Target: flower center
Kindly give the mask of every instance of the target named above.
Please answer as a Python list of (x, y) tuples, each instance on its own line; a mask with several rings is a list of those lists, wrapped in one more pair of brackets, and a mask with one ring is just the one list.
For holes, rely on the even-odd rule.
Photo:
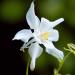
[(48, 40), (49, 34), (49, 32), (45, 32), (41, 34), (41, 39), (44, 40)]

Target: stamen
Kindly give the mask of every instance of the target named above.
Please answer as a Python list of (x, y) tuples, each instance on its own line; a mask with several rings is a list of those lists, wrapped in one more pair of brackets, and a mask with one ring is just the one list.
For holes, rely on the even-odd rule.
[(46, 40), (48, 40), (49, 34), (49, 32), (44, 32), (46, 33), (41, 34), (41, 39)]
[(25, 48), (32, 43), (35, 42), (35, 39), (33, 39), (28, 42), (27, 43), (25, 46)]

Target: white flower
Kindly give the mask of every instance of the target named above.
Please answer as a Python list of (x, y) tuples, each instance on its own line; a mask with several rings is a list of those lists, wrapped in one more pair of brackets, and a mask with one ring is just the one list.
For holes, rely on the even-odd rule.
[[(55, 56), (60, 62), (62, 60), (64, 56), (63, 52), (59, 50), (56, 48), (55, 47), (52, 42), (54, 41), (58, 41), (59, 37), (59, 34), (57, 30), (53, 29), (54, 27), (64, 21), (64, 20), (65, 19), (61, 18), (57, 20), (52, 22), (44, 18), (41, 18), (41, 22), (35, 14), (34, 7), (34, 3), (32, 2), (30, 7), (26, 15), (26, 17), (28, 24), (30, 27), (30, 29), (24, 29), (18, 32), (13, 39), (13, 40), (17, 39), (15, 40), (20, 40), (24, 41), (24, 43), (22, 47), (21, 48), (21, 49), (28, 48), (29, 48), (28, 52), (29, 52), (31, 59), (30, 69), (33, 70), (34, 70), (35, 66), (36, 59), (42, 54), (43, 48), (40, 48), (42, 47), (38, 44), (43, 44), (45, 46), (46, 50), (47, 53), (52, 55)], [(29, 41), (27, 41), (31, 38), (33, 37), (34, 38)], [(31, 30), (32, 28), (34, 31), (33, 33)]]

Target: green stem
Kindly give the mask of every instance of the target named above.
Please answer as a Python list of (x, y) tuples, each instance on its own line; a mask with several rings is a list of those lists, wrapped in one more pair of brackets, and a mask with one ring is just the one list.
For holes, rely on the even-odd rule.
[(28, 62), (26, 70), (26, 75), (28, 75), (28, 74), (29, 62)]
[(30, 58), (29, 58), (26, 69), (26, 75), (28, 75), (28, 71), (30, 62)]
[(62, 62), (61, 61), (59, 67), (58, 72), (59, 72), (63, 65), (65, 61), (71, 53), (70, 51), (64, 58)]
[(55, 75), (59, 75), (58, 74), (62, 67), (65, 61), (71, 53), (70, 51), (59, 64), (59, 69), (58, 67), (57, 74)]

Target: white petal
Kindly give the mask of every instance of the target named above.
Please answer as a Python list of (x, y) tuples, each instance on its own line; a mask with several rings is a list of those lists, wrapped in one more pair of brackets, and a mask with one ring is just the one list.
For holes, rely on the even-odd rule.
[(46, 41), (41, 43), (47, 48), (53, 49), (54, 47), (53, 43), (50, 41)]
[(32, 60), (31, 59), (30, 69), (33, 71), (35, 69), (35, 65), (36, 59), (37, 58), (41, 55), (43, 50), (39, 45), (40, 44), (34, 43), (32, 45), (31, 43), (31, 47), (30, 45), (28, 52), (29, 50), (29, 54)]
[(30, 7), (26, 15), (26, 18), (29, 25), (31, 29), (37, 29), (37, 27), (38, 27), (40, 22), (38, 18), (35, 14), (34, 6), (34, 2), (32, 2)]
[(50, 30), (52, 27), (51, 23), (52, 24), (49, 20), (48, 20), (44, 18), (41, 18), (40, 28), (41, 32)]
[(37, 43), (38, 42), (39, 44), (43, 44), (42, 43), (39, 37), (39, 33), (35, 32), (34, 31), (33, 35)]
[[(64, 21), (64, 20), (65, 19), (61, 18), (57, 20), (52, 22), (44, 18), (41, 18), (40, 29), (42, 31), (47, 31), (54, 27), (58, 24), (59, 24)], [(43, 28), (43, 29), (42, 30), (42, 28)]]
[(50, 34), (48, 40), (51, 41), (58, 41), (59, 38), (59, 34), (57, 30), (53, 29), (49, 30), (49, 32)]
[(56, 48), (55, 47), (52, 42), (47, 42), (45, 43), (44, 44), (45, 48), (46, 46), (46, 52), (49, 54), (53, 55), (55, 57), (60, 61), (62, 60), (64, 56), (63, 52), (59, 50)]
[(53, 27), (54, 27), (64, 21), (64, 20), (65, 19), (61, 18), (53, 22), (52, 23)]
[(55, 48), (51, 49), (50, 48), (46, 48), (46, 52), (49, 54), (50, 54), (55, 57), (60, 61), (62, 61), (64, 56), (63, 52)]
[(28, 41), (32, 36), (33, 38), (31, 30), (25, 29), (24, 29), (22, 30), (18, 32), (17, 32), (15, 36), (12, 40), (21, 40), (25, 42), (29, 42)]

